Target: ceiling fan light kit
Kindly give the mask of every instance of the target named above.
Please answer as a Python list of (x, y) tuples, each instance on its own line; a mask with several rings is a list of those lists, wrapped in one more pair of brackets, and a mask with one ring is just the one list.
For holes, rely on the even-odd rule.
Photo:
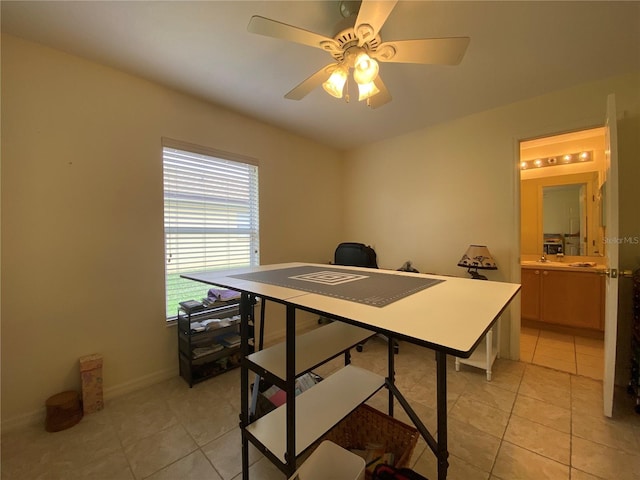
[(359, 85), (368, 84), (374, 81), (378, 74), (379, 70), (379, 65), (375, 60), (369, 57), (366, 52), (362, 51), (357, 54), (354, 64), (354, 79)]
[(359, 101), (367, 99), (380, 92), (373, 81), (378, 77), (379, 68), (378, 63), (368, 55), (364, 49), (356, 46), (351, 46), (345, 53), (343, 62), (337, 66), (328, 79), (322, 85), (325, 91), (336, 98), (342, 98), (345, 85), (347, 81), (349, 72), (352, 67), (354, 71), (353, 78), (358, 85), (359, 95)]
[[(400, 40), (384, 43), (378, 34), (398, 1), (363, 0), (357, 9), (357, 2), (339, 2), (340, 11), (347, 19), (356, 16), (353, 26), (342, 30), (331, 38), (260, 16), (253, 16), (247, 28), (249, 32), (286, 40), (325, 50), (338, 62), (323, 67), (298, 85), (284, 96), (288, 99), (300, 100), (320, 85), (331, 95), (337, 98), (342, 98), (350, 70), (354, 69), (353, 78), (358, 86), (360, 101), (367, 99), (367, 105), (375, 109), (391, 101), (391, 96), (379, 74), (379, 62), (457, 65), (465, 54), (469, 41), (468, 37), (407, 40)], [(348, 102), (349, 95), (344, 95)]]
[(337, 98), (342, 98), (344, 86), (347, 80), (348, 74), (348, 69), (343, 65), (338, 65), (333, 72), (327, 81), (325, 81), (322, 85), (325, 91), (331, 95)]
[(381, 92), (376, 86), (374, 82), (370, 82), (366, 84), (358, 84), (359, 96), (358, 100), (360, 101), (368, 99)]

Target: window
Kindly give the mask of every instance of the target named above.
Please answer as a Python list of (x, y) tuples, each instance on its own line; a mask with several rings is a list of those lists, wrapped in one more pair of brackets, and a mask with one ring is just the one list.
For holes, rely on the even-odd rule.
[(259, 265), (258, 165), (255, 160), (164, 139), (163, 145), (165, 259), (166, 295), (166, 315), (168, 320), (176, 318), (178, 302), (191, 299), (199, 300), (206, 296), (208, 287), (203, 284), (181, 278), (180, 274)]

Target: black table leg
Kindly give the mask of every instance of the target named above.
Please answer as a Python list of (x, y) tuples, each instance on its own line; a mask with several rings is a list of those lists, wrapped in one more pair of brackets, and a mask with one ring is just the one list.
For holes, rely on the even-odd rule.
[[(388, 337), (388, 376), (387, 381), (395, 387), (395, 382), (394, 345), (394, 341), (392, 337)], [(389, 388), (388, 397), (388, 415), (393, 417), (394, 411), (394, 396), (393, 389)]]
[(285, 461), (287, 465), (287, 476), (291, 476), (295, 472), (296, 466), (296, 450), (295, 421), (296, 402), (295, 395), (295, 375), (296, 371), (295, 362), (295, 307), (288, 304), (286, 307), (286, 403), (286, 446)]
[(446, 354), (443, 352), (436, 351), (437, 375), (437, 450), (436, 454), (438, 463), (438, 480), (446, 480), (447, 476), (448, 462), (447, 431), (447, 370)]
[[(249, 353), (248, 337), (249, 329), (249, 316), (251, 305), (251, 301), (248, 293), (242, 293), (241, 298), (240, 307), (241, 321), (240, 325), (242, 366), (241, 367), (241, 408), (240, 421), (242, 448), (242, 476), (243, 480), (248, 480), (249, 476), (249, 449), (248, 440), (245, 430), (249, 423), (249, 403), (248, 380), (248, 369), (244, 362)], [(259, 388), (256, 384), (253, 388)]]

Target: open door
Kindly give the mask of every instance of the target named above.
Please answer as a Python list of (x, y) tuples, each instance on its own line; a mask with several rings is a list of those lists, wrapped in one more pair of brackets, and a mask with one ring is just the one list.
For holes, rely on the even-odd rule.
[(607, 116), (605, 126), (605, 164), (606, 172), (604, 189), (605, 203), (605, 257), (607, 272), (605, 302), (604, 351), (604, 374), (603, 378), (604, 416), (612, 417), (615, 379), (615, 371), (617, 336), (618, 298), (618, 246), (617, 239), (619, 234), (618, 217), (618, 174), (616, 109), (615, 102), (615, 95), (611, 94), (607, 99)]

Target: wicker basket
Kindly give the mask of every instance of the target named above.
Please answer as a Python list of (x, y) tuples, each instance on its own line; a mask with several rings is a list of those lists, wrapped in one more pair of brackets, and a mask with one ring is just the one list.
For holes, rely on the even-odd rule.
[[(347, 449), (365, 449), (367, 444), (374, 443), (383, 445), (386, 452), (393, 452), (396, 468), (408, 467), (411, 457), (419, 436), (418, 430), (363, 403), (327, 433), (321, 440), (329, 440)], [(365, 473), (366, 480), (371, 480), (372, 474), (368, 469)]]

